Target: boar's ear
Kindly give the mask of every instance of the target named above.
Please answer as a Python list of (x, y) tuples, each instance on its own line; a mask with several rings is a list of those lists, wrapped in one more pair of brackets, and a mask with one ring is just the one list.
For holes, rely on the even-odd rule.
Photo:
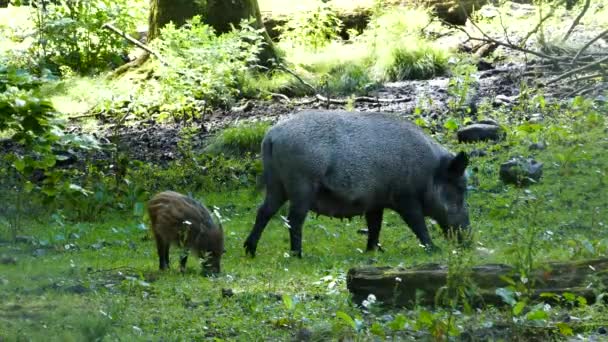
[(467, 166), (469, 161), (467, 156), (466, 153), (461, 151), (451, 160), (448, 167), (448, 171), (451, 175), (459, 177), (463, 175)]

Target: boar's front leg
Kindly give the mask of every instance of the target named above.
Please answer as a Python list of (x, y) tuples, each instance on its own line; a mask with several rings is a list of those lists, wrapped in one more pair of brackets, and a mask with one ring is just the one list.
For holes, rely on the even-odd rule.
[(402, 218), (415, 234), (419, 240), (422, 245), (429, 251), (436, 249), (431, 239), (425, 222), (424, 215), (422, 209), (419, 204), (413, 201), (406, 201), (405, 203), (401, 203), (398, 212)]
[(182, 251), (181, 255), (180, 256), (180, 272), (183, 273), (185, 272), (186, 268), (187, 261), (188, 257), (188, 251)]
[(377, 249), (381, 251), (383, 250), (379, 245), (379, 236), (381, 228), (382, 221), (383, 215), (383, 209), (369, 211), (365, 213), (365, 217), (368, 228), (368, 232), (367, 251), (373, 251)]
[(169, 243), (164, 241), (161, 237), (155, 234), (156, 243), (157, 247), (157, 251), (159, 259), (159, 268), (160, 270), (164, 270), (169, 268)]
[(307, 215), (309, 208), (308, 201), (301, 202), (299, 201), (292, 201), (289, 209), (288, 218), (290, 239), (291, 253), (296, 256), (300, 258), (302, 257), (302, 227)]

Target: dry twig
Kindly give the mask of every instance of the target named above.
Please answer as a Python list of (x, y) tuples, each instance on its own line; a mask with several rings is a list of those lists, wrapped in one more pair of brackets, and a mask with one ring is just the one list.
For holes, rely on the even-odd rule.
[(577, 17), (576, 17), (571, 26), (563, 38), (562, 42), (568, 41), (567, 40), (575, 28), (586, 13), (590, 6), (590, 0), (586, 0), (585, 4), (584, 4), (583, 8)]

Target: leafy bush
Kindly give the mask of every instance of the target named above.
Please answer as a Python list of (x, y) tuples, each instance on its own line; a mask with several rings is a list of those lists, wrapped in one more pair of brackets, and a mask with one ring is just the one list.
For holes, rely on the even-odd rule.
[(281, 40), (293, 45), (299, 45), (316, 50), (327, 45), (327, 43), (338, 38), (342, 27), (342, 23), (334, 9), (326, 1), (318, 1), (316, 10), (312, 11), (299, 12), (292, 17), (285, 25), (279, 28), (282, 33)]
[(257, 57), (263, 42), (259, 30), (254, 29), (245, 22), (240, 23), (242, 29), (216, 36), (213, 28), (202, 23), (199, 16), (195, 16), (183, 26), (178, 28), (171, 24), (164, 27), (160, 38), (153, 42), (154, 47), (166, 58), (168, 65), (160, 65), (161, 81), (164, 88), (164, 103), (171, 103), (181, 107), (196, 100), (203, 101), (205, 105), (216, 105), (230, 103), (235, 96), (239, 95), (243, 81), (251, 65), (257, 62)]
[(251, 124), (245, 124), (229, 128), (223, 130), (206, 149), (208, 152), (217, 153), (223, 153), (229, 155), (243, 156), (247, 153), (259, 153), (262, 140), (270, 125), (268, 122), (258, 122)]
[(138, 11), (139, 6), (134, 6), (130, 1), (124, 0), (113, 1), (107, 0), (59, 0), (51, 4), (47, 4), (45, 11), (39, 4), (33, 12), (32, 19), (35, 25), (37, 37), (32, 47), (32, 53), (41, 65), (53, 67), (66, 66), (77, 71), (84, 72), (104, 70), (124, 63), (123, 56), (127, 47), (125, 40), (113, 33), (102, 28), (103, 24), (110, 22), (128, 33), (134, 30), (136, 21), (141, 15)]

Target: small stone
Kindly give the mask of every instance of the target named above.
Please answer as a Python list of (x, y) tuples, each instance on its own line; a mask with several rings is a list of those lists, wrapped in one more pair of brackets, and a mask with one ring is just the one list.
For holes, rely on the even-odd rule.
[(64, 291), (67, 292), (77, 294), (82, 294), (86, 293), (90, 291), (90, 289), (80, 284), (76, 284), (78, 285), (73, 285), (65, 288)]
[(500, 140), (503, 134), (502, 130), (499, 126), (495, 125), (483, 124), (473, 124), (460, 129), (457, 133), (458, 141), (462, 143), (466, 143), (491, 140), (496, 141)]
[(229, 298), (234, 296), (234, 291), (231, 289), (223, 288), (221, 289), (222, 297), (225, 298)]
[(37, 249), (33, 252), (33, 256), (36, 257), (40, 257), (46, 255), (47, 253), (46, 249)]
[(501, 180), (506, 184), (515, 184), (521, 186), (529, 185), (539, 181), (542, 175), (543, 163), (538, 162), (533, 159), (525, 159), (521, 157), (516, 157), (500, 165), (499, 175)]
[(545, 150), (546, 148), (547, 147), (545, 142), (541, 141), (541, 142), (532, 143), (529, 147), (530, 152), (531, 151), (536, 150), (540, 151), (541, 150)]
[(513, 98), (505, 95), (499, 94), (501, 95), (497, 95), (494, 100), (494, 104), (495, 106), (504, 105), (512, 105), (513, 101)]
[(102, 243), (98, 243), (100, 242), (93, 244), (89, 247), (95, 250), (99, 250), (103, 248), (103, 247)]
[(363, 235), (368, 235), (369, 232), (367, 228), (362, 228), (364, 229), (359, 229), (358, 228), (357, 233)]
[(311, 330), (307, 328), (301, 328), (296, 334), (294, 341), (300, 342), (312, 340), (313, 334)]
[(389, 314), (386, 314), (380, 317), (380, 319), (381, 321), (386, 322), (390, 322), (394, 320), (394, 317), (393, 316)]
[(15, 242), (17, 243), (34, 244), (35, 242), (35, 238), (31, 236), (27, 236), (19, 235), (15, 237)]
[(470, 157), (482, 157), (487, 155), (487, 152), (485, 150), (479, 149), (473, 149), (469, 154)]
[(1, 257), (0, 255), (0, 264), (6, 265), (10, 264), (14, 264), (13, 265), (17, 263), (17, 259), (14, 257), (6, 255), (2, 255)]
[(530, 118), (529, 117), (528, 122), (535, 124), (538, 124), (544, 121), (544, 117), (543, 115), (539, 113), (534, 113), (536, 114), (532, 114)]

